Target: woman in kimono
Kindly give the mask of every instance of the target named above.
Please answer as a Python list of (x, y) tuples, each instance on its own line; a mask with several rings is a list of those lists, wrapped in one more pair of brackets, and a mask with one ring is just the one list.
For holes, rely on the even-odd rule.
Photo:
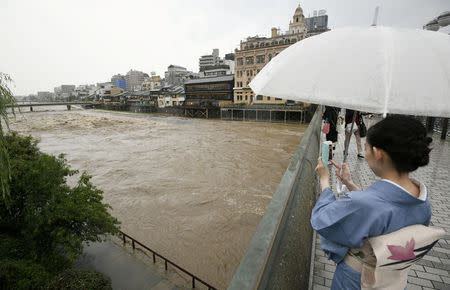
[[(329, 169), (324, 167), (320, 157), (316, 169), (320, 181), (322, 192), (312, 212), (311, 221), (312, 227), (322, 236), (322, 248), (330, 259), (334, 261), (337, 265), (333, 280), (331, 289), (361, 289), (361, 275), (343, 261), (349, 249), (360, 248), (366, 238), (387, 234), (408, 226), (418, 224), (429, 226), (431, 215), (431, 210), (429, 205), (427, 188), (420, 182), (410, 178), (408, 174), (421, 166), (427, 165), (429, 161), (430, 144), (432, 139), (426, 136), (426, 129), (418, 120), (404, 116), (393, 116), (382, 120), (368, 130), (365, 147), (366, 151), (366, 161), (373, 172), (381, 178), (365, 190), (361, 190), (358, 186), (353, 183), (348, 167), (344, 163), (339, 165), (333, 162), (338, 169), (336, 173), (338, 178), (352, 191), (337, 200), (329, 185)], [(343, 174), (338, 174), (342, 167)]]

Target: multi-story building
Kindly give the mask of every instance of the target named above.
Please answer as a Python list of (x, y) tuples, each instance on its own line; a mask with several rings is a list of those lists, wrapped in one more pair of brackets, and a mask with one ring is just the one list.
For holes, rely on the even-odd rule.
[(118, 75), (114, 75), (111, 79), (111, 83), (113, 83), (116, 87), (121, 88), (124, 90), (126, 90), (126, 80), (125, 76), (124, 76), (120, 74), (116, 74)]
[(55, 98), (65, 98), (69, 97), (74, 93), (75, 89), (75, 85), (61, 85), (61, 86), (54, 88), (54, 92)]
[(100, 96), (103, 100), (105, 102), (110, 102), (118, 98), (117, 97), (117, 96), (125, 92), (124, 91), (122, 88), (115, 87), (111, 87), (111, 88), (102, 89), (101, 92)]
[(131, 91), (137, 91), (141, 90), (141, 86), (144, 81), (144, 79), (150, 77), (146, 73), (132, 69), (127, 73), (125, 77), (126, 83), (126, 90)]
[(219, 65), (219, 59), (220, 61), (219, 53), (219, 49), (213, 49), (213, 51), (211, 55), (204, 55), (200, 57), (199, 62), (199, 71), (201, 71), (204, 69), (202, 68), (209, 67)]
[(200, 77), (198, 73), (194, 73), (190, 71), (183, 67), (175, 65), (170, 65), (165, 73), (165, 81), (167, 85), (178, 86), (182, 86), (186, 80), (196, 78)]
[(54, 94), (51, 92), (45, 91), (41, 91), (37, 93), (37, 96), (38, 100), (46, 101), (50, 101), (54, 99), (53, 98)]
[(91, 92), (96, 86), (94, 85), (89, 85), (85, 84), (87, 85), (80, 85), (75, 88), (74, 95), (76, 97), (79, 99), (83, 99), (89, 96)]
[(220, 106), (222, 103), (231, 104), (233, 100), (233, 92), (234, 76), (232, 75), (219, 76), (221, 77), (204, 78), (196, 79), (187, 81), (184, 86), (185, 88), (186, 99), (185, 104), (192, 106), (192, 105), (199, 106)]
[(230, 54), (225, 54), (225, 58), (224, 58), (223, 62), (230, 67), (230, 70), (231, 74), (234, 74), (235, 70), (235, 54), (233, 53), (228, 53)]
[(162, 81), (160, 76), (157, 76), (155, 72), (151, 72), (151, 77), (144, 79), (144, 81), (142, 84), (142, 89), (143, 91), (152, 90), (162, 85)]
[(219, 49), (213, 49), (213, 53), (210, 55), (205, 55), (200, 57), (199, 62), (199, 74), (201, 78), (206, 77), (218, 77), (220, 76), (234, 74), (234, 54), (227, 54), (225, 58), (223, 59), (219, 57)]
[(271, 28), (271, 37), (248, 37), (245, 41), (241, 41), (239, 49), (235, 49), (235, 71), (234, 94), (234, 103), (258, 104), (284, 104), (288, 101), (285, 99), (268, 96), (257, 95), (250, 89), (249, 84), (251, 81), (270, 60), (286, 48), (295, 43), (307, 37), (307, 28), (302, 8), (298, 6), (289, 24), (289, 31), (280, 34), (280, 30), (276, 28)]
[(307, 29), (307, 37), (313, 36), (324, 32), (329, 30), (328, 27), (328, 15), (326, 15), (326, 11), (324, 10), (319, 10), (318, 12), (316, 11), (313, 12), (313, 17), (306, 18), (305, 21)]
[(166, 107), (179, 106), (184, 104), (185, 98), (185, 92), (183, 86), (166, 86), (162, 88), (161, 88), (158, 93), (158, 107), (162, 108)]

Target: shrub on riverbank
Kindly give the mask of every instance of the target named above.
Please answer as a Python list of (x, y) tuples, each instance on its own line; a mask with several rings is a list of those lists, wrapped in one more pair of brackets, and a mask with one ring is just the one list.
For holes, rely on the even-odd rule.
[[(40, 152), (36, 143), (30, 136), (24, 137), (13, 132), (4, 138), (10, 162), (10, 171), (11, 177), (9, 184), (10, 193), (9, 197), (0, 199), (0, 265), (10, 272), (0, 276), (0, 288), (17, 283), (30, 283), (36, 285), (34, 281), (46, 281), (51, 277), (70, 267), (82, 252), (82, 241), (101, 241), (103, 235), (117, 233), (119, 221), (108, 213), (110, 206), (102, 202), (104, 193), (90, 182), (91, 177), (85, 173), (81, 175), (75, 187), (67, 186), (67, 177), (74, 175), (78, 171), (71, 170), (63, 155), (56, 157)], [(31, 277), (28, 272), (32, 273)]]
[(103, 275), (97, 272), (90, 270), (82, 270), (70, 269), (63, 272), (55, 277), (46, 285), (45, 290), (57, 290), (62, 289), (73, 290), (78, 289), (82, 290), (87, 289), (98, 289), (105, 290), (112, 289), (110, 281), (106, 279)]

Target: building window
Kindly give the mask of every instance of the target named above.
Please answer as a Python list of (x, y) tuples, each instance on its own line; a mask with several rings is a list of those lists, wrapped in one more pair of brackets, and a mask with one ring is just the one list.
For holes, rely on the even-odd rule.
[(245, 99), (246, 100), (248, 100), (248, 96), (246, 94)]
[(265, 61), (265, 55), (257, 55), (256, 58), (256, 63), (264, 63)]
[(246, 57), (246, 64), (249, 65), (254, 63), (254, 57), (252, 56), (248, 57)]
[(283, 99), (280, 98), (275, 98), (275, 100), (279, 101)]
[(268, 59), (269, 57), (269, 62), (272, 58), (272, 54), (269, 54)]
[(243, 58), (237, 58), (237, 66), (242, 66), (243, 64)]
[(267, 100), (270, 101), (271, 99), (270, 95), (269, 97), (268, 95)]
[(250, 70), (250, 76), (253, 76), (253, 70)]
[(249, 70), (247, 70), (246, 72), (247, 78), (249, 75)]
[(261, 95), (257, 95), (256, 98), (256, 100), (261, 101), (263, 100), (263, 96)]

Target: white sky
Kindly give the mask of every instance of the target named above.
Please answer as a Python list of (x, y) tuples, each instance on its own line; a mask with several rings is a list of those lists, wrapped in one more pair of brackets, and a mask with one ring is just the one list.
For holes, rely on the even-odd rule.
[[(0, 49), (0, 71), (9, 74), (15, 80), (11, 90), (17, 95), (26, 95), (40, 91), (53, 91), (54, 87), (64, 84), (76, 85), (108, 81), (116, 73), (126, 74), (131, 68), (149, 73), (153, 71), (162, 76), (168, 65), (177, 64), (197, 72), (199, 56), (211, 53), (213, 48), (219, 48), (221, 57), (238, 47), (240, 40), (256, 35), (270, 35), (270, 27), (280, 27), (282, 31), (286, 30), (296, 8), (300, 3), (307, 18), (315, 10), (326, 9), (329, 17), (329, 28), (347, 26), (368, 26), (372, 23), (375, 6), (380, 5), (380, 14), (378, 25), (417, 28), (421, 29), (424, 24), (450, 8), (450, 0), (282, 0), (278, 1), (272, 0), (137, 0), (76, 0), (0, 0), (0, 25), (2, 29)], [(450, 27), (446, 27), (443, 32), (450, 33)]]

